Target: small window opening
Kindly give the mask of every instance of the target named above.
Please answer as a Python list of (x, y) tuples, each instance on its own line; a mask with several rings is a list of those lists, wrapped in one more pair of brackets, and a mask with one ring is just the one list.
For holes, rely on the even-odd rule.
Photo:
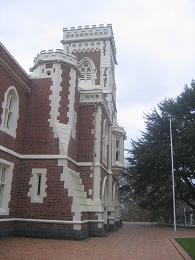
[(117, 151), (116, 154), (116, 161), (119, 161), (119, 151)]
[(41, 192), (41, 176), (42, 178), (41, 174), (37, 174), (37, 196), (40, 196)]

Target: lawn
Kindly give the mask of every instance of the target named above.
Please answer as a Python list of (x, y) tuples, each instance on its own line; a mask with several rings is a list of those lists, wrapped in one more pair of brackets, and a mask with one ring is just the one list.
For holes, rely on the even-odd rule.
[(177, 238), (176, 240), (187, 252), (194, 260), (195, 258), (195, 238)]

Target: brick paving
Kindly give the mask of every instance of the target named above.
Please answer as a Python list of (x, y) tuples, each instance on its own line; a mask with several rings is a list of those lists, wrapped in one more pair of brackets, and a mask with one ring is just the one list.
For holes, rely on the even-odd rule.
[(72, 260), (76, 259), (91, 260), (105, 260), (109, 259), (116, 260), (160, 260), (158, 259), (167, 260), (174, 260), (191, 259), (174, 241), (173, 237), (195, 237), (195, 229), (190, 229), (178, 228), (176, 234), (170, 227), (161, 227), (154, 225), (135, 223), (124, 223), (122, 228), (114, 232), (110, 233), (105, 237), (94, 237), (81, 241), (55, 240), (46, 239), (24, 238), (12, 237), (0, 240), (0, 260)]

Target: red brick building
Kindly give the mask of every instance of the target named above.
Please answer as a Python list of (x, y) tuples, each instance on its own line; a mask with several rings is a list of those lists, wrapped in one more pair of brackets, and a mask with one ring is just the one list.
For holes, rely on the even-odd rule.
[(1, 43), (0, 46), (0, 237), (8, 235), (21, 235), (41, 237), (56, 237), (81, 239), (90, 235), (102, 235), (106, 229), (114, 229), (121, 221), (120, 209), (118, 198), (117, 176), (123, 168), (123, 144), (125, 136), (124, 129), (118, 126), (116, 116), (116, 93), (115, 76), (116, 52), (112, 29), (111, 25), (104, 26), (93, 27), (64, 28), (62, 44), (65, 50), (58, 50), (41, 51), (35, 59), (30, 76), (25, 72)]

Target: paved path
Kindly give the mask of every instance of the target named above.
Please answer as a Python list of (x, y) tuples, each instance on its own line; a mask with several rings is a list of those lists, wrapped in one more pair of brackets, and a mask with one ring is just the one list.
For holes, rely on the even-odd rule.
[(195, 237), (195, 229), (179, 229), (175, 234), (172, 230), (172, 228), (164, 227), (160, 227), (153, 225), (125, 223), (122, 228), (117, 231), (111, 233), (105, 237), (95, 237), (80, 241), (55, 240), (43, 239), (19, 238), (13, 237), (0, 240), (0, 260), (72, 260), (76, 259), (91, 260), (105, 260), (109, 259), (116, 260), (160, 260), (158, 259), (167, 260), (175, 260), (190, 259), (179, 246), (177, 249), (174, 245), (173, 238), (176, 237)]

